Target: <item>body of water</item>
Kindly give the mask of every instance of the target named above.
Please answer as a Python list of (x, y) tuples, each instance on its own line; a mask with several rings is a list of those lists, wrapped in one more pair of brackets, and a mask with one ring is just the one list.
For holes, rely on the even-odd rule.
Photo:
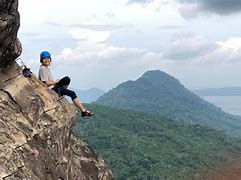
[(231, 114), (236, 115), (240, 115), (241, 117), (241, 96), (203, 96), (202, 98), (207, 101), (214, 104), (215, 105), (219, 107), (224, 111)]

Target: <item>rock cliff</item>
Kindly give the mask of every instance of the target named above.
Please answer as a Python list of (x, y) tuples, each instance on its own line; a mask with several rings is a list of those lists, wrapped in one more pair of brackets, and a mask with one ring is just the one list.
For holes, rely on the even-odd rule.
[(18, 0), (0, 0), (0, 95), (0, 179), (9, 180), (16, 180), (20, 179), (33, 180), (55, 179), (62, 180), (102, 179), (104, 180), (113, 179), (111, 171), (106, 166), (104, 160), (100, 157), (83, 141), (73, 136), (72, 129), (75, 123), (75, 116), (74, 107), (63, 98), (58, 97), (56, 93), (44, 86), (33, 74), (31, 78), (27, 78), (22, 75), (22, 68), (14, 61), (21, 53), (21, 45), (17, 38), (17, 33), (19, 26), (19, 14), (17, 10)]
[(12, 62), (20, 55), (22, 50), (21, 45), (17, 37), (17, 33), (20, 25), (20, 21), (19, 18), (20, 18), (18, 10), (18, 0), (0, 0), (0, 66), (5, 66)]

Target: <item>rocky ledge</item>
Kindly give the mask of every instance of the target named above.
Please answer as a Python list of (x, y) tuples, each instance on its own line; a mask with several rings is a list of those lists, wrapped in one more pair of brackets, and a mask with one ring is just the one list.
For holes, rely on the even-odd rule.
[(34, 75), (30, 78), (24, 77), (21, 73), (21, 69), (17, 64), (13, 64), (0, 72), (0, 179), (42, 179), (107, 179), (112, 179), (112, 173), (106, 166), (103, 159), (96, 154), (87, 144), (73, 136), (72, 129), (75, 123), (75, 116), (74, 107), (63, 98), (59, 97), (55, 92), (45, 87)]
[(48, 180), (52, 179), (57, 180), (78, 180), (93, 179), (106, 180), (113, 179), (112, 173), (106, 166), (103, 159), (96, 154), (85, 142), (73, 136), (72, 129), (75, 123), (75, 116), (74, 107), (63, 98), (58, 97), (56, 93), (46, 87), (33, 75), (29, 78), (22, 76), (22, 68), (14, 60), (22, 53), (21, 44), (17, 38), (17, 33), (19, 26), (18, 0), (0, 0), (0, 179), (9, 180), (18, 180), (22, 179), (29, 180)]

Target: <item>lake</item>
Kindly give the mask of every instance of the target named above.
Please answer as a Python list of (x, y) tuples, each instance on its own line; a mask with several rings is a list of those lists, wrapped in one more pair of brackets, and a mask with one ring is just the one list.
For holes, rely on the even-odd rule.
[(202, 98), (207, 101), (214, 104), (219, 107), (224, 111), (231, 114), (237, 115), (241, 115), (241, 96), (203, 96)]

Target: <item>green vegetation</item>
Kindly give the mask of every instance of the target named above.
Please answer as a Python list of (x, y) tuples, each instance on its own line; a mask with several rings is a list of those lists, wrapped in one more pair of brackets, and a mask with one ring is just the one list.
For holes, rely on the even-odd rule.
[(241, 137), (241, 118), (237, 116), (234, 116), (224, 112), (219, 108), (208, 102), (202, 99), (196, 95), (192, 93), (181, 84), (178, 80), (171, 76), (163, 72), (159, 71), (148, 71), (140, 78), (135, 81), (128, 81), (121, 84), (104, 95), (98, 99), (95, 103), (120, 108), (138, 110), (146, 112), (156, 113), (161, 114), (167, 117), (185, 120), (187, 122), (199, 124), (204, 124), (216, 129), (223, 130), (229, 134), (235, 136)]
[(241, 141), (237, 139), (226, 136), (223, 132), (214, 130), (201, 125), (194, 125), (183, 122), (179, 120), (175, 120), (163, 117), (159, 115), (151, 114), (143, 112), (128, 110), (124, 110), (97, 105), (90, 104), (85, 106), (95, 112), (95, 116), (88, 118), (79, 117), (73, 133), (83, 139), (104, 158), (107, 163), (114, 173), (115, 179), (122, 180), (141, 179), (158, 180), (162, 179), (171, 180), (185, 180), (192, 179), (193, 175), (202, 172), (207, 172), (210, 168), (213, 169), (220, 162), (230, 162), (240, 156), (241, 148)]

